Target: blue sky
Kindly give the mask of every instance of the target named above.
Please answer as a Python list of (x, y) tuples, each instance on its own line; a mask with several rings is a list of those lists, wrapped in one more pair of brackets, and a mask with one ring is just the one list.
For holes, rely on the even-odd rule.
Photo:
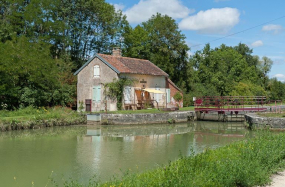
[(166, 14), (175, 19), (181, 31), (186, 37), (186, 42), (191, 49), (188, 53), (192, 54), (197, 50), (202, 49), (206, 43), (210, 43), (212, 48), (225, 44), (228, 46), (236, 46), (239, 42), (244, 43), (253, 49), (253, 55), (257, 55), (261, 58), (263, 56), (267, 56), (274, 62), (269, 75), (271, 77), (277, 77), (278, 80), (285, 81), (285, 8), (285, 2), (281, 0), (193, 0), (105, 0), (109, 3), (113, 4), (117, 9), (121, 9), (127, 16), (129, 23), (134, 27), (144, 21), (147, 21), (150, 17), (158, 12), (162, 14)]

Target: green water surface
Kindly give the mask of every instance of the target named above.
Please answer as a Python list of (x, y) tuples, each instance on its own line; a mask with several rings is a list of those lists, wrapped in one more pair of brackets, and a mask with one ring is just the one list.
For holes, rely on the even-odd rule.
[(119, 177), (128, 171), (131, 172), (140, 172), (157, 167), (177, 159), (182, 156), (190, 155), (192, 150), (196, 153), (203, 151), (206, 148), (215, 148), (229, 143), (233, 141), (241, 140), (251, 135), (249, 131), (245, 130), (242, 123), (194, 122), (196, 123), (174, 124), (144, 125), (112, 126), (81, 126), (57, 127), (33, 130), (16, 131), (4, 132), (0, 133), (0, 186), (45, 186), (62, 185), (65, 181), (70, 179), (79, 181), (80, 183), (87, 184), (89, 179), (95, 176), (101, 180), (109, 180), (112, 176)]

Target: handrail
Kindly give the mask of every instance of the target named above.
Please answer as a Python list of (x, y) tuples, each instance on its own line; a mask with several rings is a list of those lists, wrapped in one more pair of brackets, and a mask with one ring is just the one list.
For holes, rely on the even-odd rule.
[(206, 96), (202, 97), (198, 97), (195, 101), (194, 106), (195, 104), (195, 108), (205, 107), (224, 108), (237, 108), (242, 107), (243, 109), (245, 105), (248, 106), (253, 106), (260, 105), (262, 106), (267, 103), (266, 96)]

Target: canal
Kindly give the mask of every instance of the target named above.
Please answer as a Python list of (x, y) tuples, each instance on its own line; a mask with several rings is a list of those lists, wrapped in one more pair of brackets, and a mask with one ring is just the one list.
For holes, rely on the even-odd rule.
[(189, 156), (193, 150), (196, 154), (207, 148), (214, 148), (228, 144), (251, 136), (251, 132), (245, 129), (243, 123), (199, 122), (176, 124), (112, 126), (81, 126), (59, 127), (32, 130), (0, 132), (0, 180), (1, 186), (44, 186), (48, 183), (52, 187), (49, 177), (60, 185), (66, 180), (72, 179), (77, 180), (81, 183), (87, 184), (89, 179), (95, 176), (103, 181), (108, 180), (113, 177), (120, 177), (128, 171), (132, 173), (152, 169), (177, 159), (182, 156)]

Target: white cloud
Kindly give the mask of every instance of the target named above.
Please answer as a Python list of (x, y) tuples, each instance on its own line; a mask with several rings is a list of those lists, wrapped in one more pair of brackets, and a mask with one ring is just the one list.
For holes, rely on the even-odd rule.
[(115, 9), (115, 10), (119, 11), (117, 10), (122, 10), (126, 7), (124, 5), (120, 3), (121, 4), (113, 4), (113, 5)]
[(279, 81), (285, 82), (285, 75), (283, 74), (277, 74), (272, 77), (276, 77)]
[(140, 0), (139, 3), (128, 9), (124, 12), (127, 16), (128, 21), (131, 23), (140, 23), (144, 21), (147, 21), (151, 16), (156, 14), (157, 12), (162, 14), (166, 14), (171, 17), (175, 19), (178, 18), (183, 18), (187, 16), (191, 13), (195, 12), (195, 10), (194, 9), (190, 9), (183, 5), (182, 4), (180, 0)]
[(281, 78), (285, 79), (285, 75), (283, 74), (277, 74), (273, 76), (277, 78)]
[(185, 30), (193, 30), (197, 31), (201, 33), (216, 34), (225, 34), (233, 27), (237, 24), (239, 23), (239, 19), (240, 13), (238, 9), (234, 8), (224, 7), (226, 8), (215, 8), (204, 11), (199, 11), (196, 15), (192, 16), (190, 16), (182, 20), (179, 24), (180, 29)]
[(258, 47), (263, 46), (263, 42), (260, 40), (254, 42), (250, 45), (253, 47)]
[(278, 34), (282, 32), (284, 29), (281, 25), (278, 25), (271, 24), (263, 26), (262, 30), (264, 31), (273, 32), (274, 34)]

